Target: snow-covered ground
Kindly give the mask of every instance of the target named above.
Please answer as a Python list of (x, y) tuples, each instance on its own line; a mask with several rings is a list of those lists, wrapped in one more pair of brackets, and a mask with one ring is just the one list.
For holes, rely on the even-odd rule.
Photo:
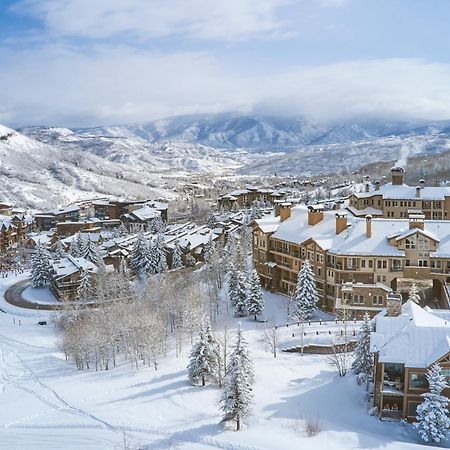
[(58, 301), (54, 295), (48, 287), (44, 288), (36, 288), (29, 285), (22, 293), (22, 297), (26, 300), (45, 305), (58, 303)]
[[(50, 318), (51, 313), (22, 310), (5, 304), (2, 295), (6, 287), (18, 279), (8, 278), (0, 280), (0, 306), (6, 313), (0, 313), (0, 449), (117, 449), (124, 448), (209, 450), (214, 449), (331, 449), (335, 450), (366, 449), (400, 450), (423, 449), (411, 427), (381, 421), (365, 413), (364, 388), (357, 385), (352, 374), (340, 380), (330, 367), (325, 356), (280, 353), (276, 359), (262, 346), (260, 329), (263, 325), (248, 319), (241, 320), (245, 336), (250, 344), (256, 372), (255, 401), (253, 414), (244, 430), (236, 433), (223, 427), (218, 407), (219, 389), (214, 387), (201, 388), (190, 385), (185, 375), (190, 347), (186, 342), (182, 357), (171, 356), (161, 360), (157, 372), (152, 366), (133, 371), (126, 362), (113, 370), (101, 372), (76, 370), (72, 363), (66, 361), (57, 346), (58, 334), (50, 319), (47, 326), (39, 326), (37, 321)], [(278, 321), (285, 321), (284, 298), (273, 294), (266, 294), (266, 314)], [(299, 425), (300, 417), (318, 416), (321, 432), (313, 438), (307, 438)], [(231, 325), (233, 335), (239, 321), (233, 319)]]

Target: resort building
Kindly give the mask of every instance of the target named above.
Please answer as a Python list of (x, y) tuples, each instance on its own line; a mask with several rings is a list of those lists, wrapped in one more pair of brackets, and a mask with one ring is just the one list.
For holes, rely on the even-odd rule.
[(418, 284), (422, 292), (424, 302), (438, 301), (441, 307), (449, 307), (448, 286), (450, 279), (450, 222), (438, 220), (426, 220), (422, 214), (411, 213), (408, 219), (393, 219), (375, 218), (368, 214), (365, 218), (347, 217), (346, 212), (324, 211), (323, 206), (299, 206), (292, 208), (286, 205), (280, 209), (280, 216), (266, 216), (253, 222), (253, 262), (265, 288), (290, 295), (295, 291), (298, 273), (306, 259), (310, 261), (315, 274), (317, 287), (322, 307), (331, 311), (341, 306), (343, 301), (354, 310), (355, 315), (362, 315), (367, 311), (373, 315), (385, 307), (388, 295), (393, 292), (401, 293), (405, 298), (413, 282)]
[(256, 202), (262, 202), (265, 204), (272, 204), (277, 200), (281, 200), (285, 198), (285, 194), (281, 192), (270, 189), (260, 188), (253, 186), (247, 186), (245, 189), (237, 190), (220, 197), (218, 201), (218, 207), (221, 209), (228, 209), (247, 208)]
[[(429, 308), (422, 308), (410, 300), (401, 306), (399, 300), (389, 300), (387, 308), (374, 318), (374, 331), (371, 335), (371, 350), (374, 354), (375, 367), (374, 374), (374, 404), (378, 408), (380, 419), (406, 419), (412, 422), (416, 416), (417, 406), (423, 402), (422, 394), (428, 392), (428, 385), (426, 377), (427, 369), (435, 363), (439, 363), (446, 378), (450, 382), (450, 310), (433, 310)], [(442, 393), (450, 398), (450, 389), (445, 389)]]
[(404, 183), (405, 170), (401, 167), (394, 167), (391, 169), (392, 181), (381, 186), (377, 180), (372, 187), (367, 178), (364, 192), (358, 193), (354, 193), (350, 196), (348, 210), (354, 215), (358, 217), (364, 217), (367, 213), (377, 217), (404, 219), (408, 217), (410, 210), (416, 210), (421, 211), (427, 220), (446, 220), (450, 219), (450, 187), (434, 187), (425, 186), (425, 180), (420, 180), (417, 186), (413, 187)]

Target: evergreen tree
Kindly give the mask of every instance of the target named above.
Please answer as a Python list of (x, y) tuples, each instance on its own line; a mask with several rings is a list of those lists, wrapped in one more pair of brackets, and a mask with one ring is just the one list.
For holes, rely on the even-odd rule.
[(80, 232), (79, 231), (76, 235), (76, 244), (78, 249), (78, 253), (79, 257), (83, 256), (85, 249), (86, 244), (85, 240)]
[(254, 376), (253, 365), (248, 350), (247, 344), (243, 336), (240, 328), (238, 328), (236, 344), (230, 356), (226, 372), (225, 385), (221, 400), (221, 408), (223, 412), (223, 421), (236, 421), (236, 429), (240, 431), (242, 422), (250, 413), (250, 409), (253, 398), (253, 392)]
[(141, 275), (144, 267), (146, 255), (148, 251), (148, 246), (147, 241), (145, 237), (141, 232), (137, 236), (130, 254), (130, 267), (132, 271), (135, 275)]
[(97, 266), (100, 265), (100, 258), (96, 244), (88, 237), (88, 238), (85, 242), (84, 248), (82, 253), (81, 256), (87, 260), (97, 265)]
[(255, 269), (252, 269), (250, 273), (247, 292), (247, 301), (246, 299), (248, 313), (254, 316), (254, 319), (257, 320), (257, 316), (261, 315), (264, 307), (264, 300), (259, 278), (259, 277)]
[(178, 240), (176, 240), (172, 254), (171, 269), (175, 269), (183, 267), (182, 256), (182, 250)]
[(65, 251), (62, 243), (61, 240), (58, 240), (55, 245), (54, 253), (56, 258), (63, 258), (66, 256), (66, 252)]
[(229, 266), (228, 277), (227, 275), (228, 281), (228, 297), (232, 305), (235, 306), (238, 300), (238, 287), (237, 289), (238, 282), (238, 278), (237, 273), (238, 273), (235, 269), (233, 264), (231, 263)]
[(167, 262), (166, 251), (165, 251), (163, 235), (160, 233), (158, 233), (156, 238), (155, 243), (153, 248), (154, 252), (155, 267), (156, 273), (162, 273), (167, 271)]
[(149, 226), (148, 231), (149, 231), (154, 234), (156, 234), (163, 233), (166, 227), (165, 223), (164, 222), (160, 216), (158, 216), (153, 220)]
[(298, 275), (296, 290), (294, 296), (295, 305), (293, 314), (296, 319), (305, 320), (311, 317), (314, 310), (317, 309), (318, 297), (315, 281), (314, 273), (310, 264), (309, 260), (305, 260), (304, 266), (303, 266)]
[(243, 317), (248, 315), (247, 304), (247, 296), (248, 288), (245, 275), (243, 272), (239, 271), (237, 273), (236, 297), (235, 310), (236, 316)]
[(93, 300), (95, 295), (95, 291), (92, 282), (92, 278), (87, 269), (82, 269), (80, 276), (80, 283), (77, 289), (77, 299), (80, 303), (85, 304), (88, 302)]
[(32, 285), (35, 287), (44, 287), (49, 285), (51, 276), (51, 266), (49, 256), (47, 251), (43, 248), (41, 244), (38, 244), (34, 253), (31, 259), (31, 275)]
[(413, 283), (410, 289), (409, 294), (409, 299), (417, 304), (420, 304), (421, 299), (417, 285), (414, 283)]
[(74, 257), (77, 258), (81, 256), (81, 254), (76, 237), (75, 237), (71, 240), (69, 250), (69, 254)]
[(367, 377), (371, 375), (373, 371), (373, 355), (370, 350), (370, 336), (372, 329), (369, 315), (366, 313), (362, 324), (360, 330), (357, 345), (355, 351), (355, 358), (353, 362), (352, 367), (353, 371), (357, 374), (361, 373), (366, 375)]
[(220, 353), (218, 344), (212, 334), (209, 325), (205, 330), (202, 326), (199, 331), (199, 338), (192, 348), (189, 365), (188, 366), (188, 377), (193, 384), (200, 384), (204, 387), (207, 381), (217, 382), (219, 377), (219, 359)]
[(203, 252), (204, 260), (207, 264), (210, 260), (215, 251), (215, 243), (212, 239), (212, 235), (210, 235), (208, 240), (204, 247), (204, 248)]
[(125, 258), (121, 258), (120, 261), (118, 269), (118, 272), (121, 274), (128, 274), (128, 269)]
[(424, 400), (417, 408), (417, 421), (414, 425), (418, 430), (419, 435), (423, 441), (428, 442), (432, 441), (438, 443), (447, 439), (446, 432), (450, 425), (450, 421), (448, 409), (449, 398), (441, 394), (443, 390), (449, 387), (445, 377), (442, 373), (440, 365), (436, 363), (427, 371), (427, 376), (430, 392), (423, 394)]

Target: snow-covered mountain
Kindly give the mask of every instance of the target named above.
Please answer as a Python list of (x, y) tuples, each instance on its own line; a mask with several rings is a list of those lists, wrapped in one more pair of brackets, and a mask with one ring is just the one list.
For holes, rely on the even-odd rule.
[(107, 194), (119, 196), (146, 197), (168, 197), (178, 185), (177, 177), (195, 174), (208, 174), (212, 176), (237, 174), (311, 174), (353, 170), (371, 162), (400, 160), (404, 164), (410, 154), (437, 153), (450, 149), (450, 121), (433, 122), (416, 120), (404, 121), (393, 121), (369, 119), (326, 125), (303, 118), (276, 118), (229, 113), (225, 114), (182, 116), (140, 124), (74, 129), (47, 127), (28, 127), (16, 131), (0, 126), (0, 199), (34, 207), (60, 204), (76, 198)]
[(175, 141), (193, 144), (199, 144), (215, 148), (232, 149), (240, 148), (250, 151), (287, 151), (307, 145), (326, 144), (339, 144), (364, 141), (393, 136), (435, 134), (449, 129), (450, 121), (398, 120), (367, 119), (367, 118), (330, 124), (323, 124), (304, 117), (269, 117), (257, 115), (246, 115), (235, 113), (224, 113), (220, 114), (194, 115), (179, 116), (141, 124), (122, 125), (111, 127), (86, 128), (74, 130), (78, 135), (102, 137), (123, 137), (144, 140), (151, 143), (171, 142)]
[(233, 172), (243, 164), (239, 160), (247, 161), (245, 154), (236, 154), (234, 159), (219, 151), (201, 146), (177, 144), (150, 144), (141, 139), (83, 136), (63, 128), (27, 128), (26, 135), (0, 125), (0, 199), (13, 202), (19, 205), (35, 208), (40, 208), (59, 205), (77, 199), (103, 195), (125, 196), (139, 198), (170, 198), (175, 196), (173, 190), (177, 185), (174, 179), (175, 175), (194, 173), (225, 173), (229, 170)]

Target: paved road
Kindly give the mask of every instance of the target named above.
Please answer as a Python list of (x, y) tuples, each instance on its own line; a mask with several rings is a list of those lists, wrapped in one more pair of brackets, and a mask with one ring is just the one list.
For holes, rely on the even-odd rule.
[(22, 297), (22, 293), (30, 284), (30, 280), (26, 279), (15, 284), (8, 288), (5, 293), (5, 298), (6, 302), (14, 306), (28, 309), (45, 310), (53, 310), (60, 309), (61, 305), (57, 304), (53, 305), (43, 305), (36, 302), (31, 301), (27, 300)]

